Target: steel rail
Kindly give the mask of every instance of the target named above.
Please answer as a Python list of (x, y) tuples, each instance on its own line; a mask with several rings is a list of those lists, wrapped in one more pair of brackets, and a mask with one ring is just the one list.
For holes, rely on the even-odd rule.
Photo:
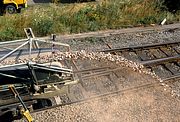
[(171, 42), (161, 43), (153, 44), (138, 46), (126, 47), (122, 48), (118, 48), (110, 49), (102, 50), (99, 52), (106, 52), (107, 54), (107, 52), (111, 53), (116, 52), (127, 51), (131, 51), (145, 49), (151, 49), (158, 48), (163, 46), (167, 46), (176, 44), (180, 44), (180, 41), (175, 41), (177, 42)]
[(95, 68), (92, 68), (80, 70), (73, 71), (73, 73), (84, 73), (89, 72), (103, 70), (111, 68), (109, 67), (99, 67)]
[[(129, 52), (133, 51), (142, 50), (142, 51), (146, 49), (154, 49), (158, 48), (157, 49), (161, 47), (166, 47), (171, 46), (172, 49), (173, 47), (173, 45), (176, 44), (179, 46), (180, 46), (180, 41), (178, 41), (174, 42), (162, 43), (147, 45), (139, 46), (129, 47), (121, 48), (117, 49), (119, 48), (112, 49), (112, 47), (108, 45), (107, 46), (111, 49), (107, 50), (103, 50), (102, 52), (108, 52), (118, 55), (117, 51), (118, 52), (122, 52), (125, 51)], [(151, 68), (158, 65), (164, 65), (168, 63), (175, 63), (179, 62), (180, 58), (180, 54), (175, 50), (177, 54), (172, 56), (165, 55), (168, 56), (163, 58), (150, 59), (142, 61), (136, 61), (141, 64), (147, 68)], [(174, 79), (179, 79), (180, 77), (180, 73), (176, 72), (178, 73), (173, 73), (172, 75), (167, 77), (168, 78), (163, 78), (163, 81), (166, 81)], [(163, 69), (166, 70), (172, 73), (168, 67), (167, 69)], [(165, 53), (167, 52), (161, 51), (164, 53)], [(138, 55), (136, 56), (142, 56), (140, 55), (136, 54)], [(179, 65), (178, 67), (180, 67)]]
[(176, 56), (169, 57), (157, 59), (145, 61), (142, 61), (138, 62), (145, 66), (147, 67), (150, 66), (162, 64), (169, 62), (173, 62), (178, 61), (180, 60), (180, 55), (176, 55)]
[(107, 75), (111, 73), (112, 73), (117, 70), (122, 69), (122, 67), (118, 68), (112, 69), (111, 70), (107, 70), (100, 72), (93, 73), (86, 75), (82, 75), (81, 78), (84, 79), (88, 79), (90, 77), (97, 77)]
[(180, 78), (180, 73), (176, 74), (167, 78), (161, 79), (164, 81), (177, 80)]
[(105, 93), (103, 94), (97, 95), (90, 97), (88, 97), (84, 99), (73, 101), (67, 103), (63, 103), (58, 105), (53, 106), (41, 109), (32, 111), (32, 113), (34, 113), (50, 109), (62, 106), (69, 105), (77, 103), (82, 103), (87, 101), (87, 102), (94, 99), (99, 99), (103, 97), (110, 96), (115, 96), (120, 94), (121, 93), (129, 92), (131, 91), (135, 91), (139, 89), (143, 89), (144, 87), (148, 88), (146, 87), (150, 88), (155, 86), (159, 84), (160, 86), (160, 83), (158, 82), (154, 82), (156, 83), (147, 83), (142, 85), (129, 88), (123, 89), (124, 90), (119, 90), (112, 92)]
[[(48, 109), (53, 108), (60, 106), (76, 103), (85, 101), (90, 100), (92, 99), (101, 97), (106, 96), (113, 94), (118, 94), (119, 92), (123, 92), (133, 90), (140, 88), (146, 87), (149, 86), (151, 87), (155, 85), (155, 84), (159, 84), (159, 82), (155, 82), (157, 83), (147, 83), (142, 85), (129, 88), (127, 88), (125, 89), (112, 92), (110, 92), (103, 94), (98, 95), (90, 97), (91, 98), (86, 98), (82, 100), (78, 100), (77, 102), (77, 100), (73, 102), (65, 104), (53, 106), (54, 107), (48, 107), (44, 109), (45, 108), (36, 111), (36, 109), (34, 112), (40, 111)], [(55, 96), (63, 93), (61, 92), (64, 90), (56, 90), (55, 92), (42, 94), (41, 95), (29, 96), (22, 96), (23, 100), (27, 101), (30, 100), (49, 98), (51, 96)], [(102, 72), (93, 73), (89, 75), (86, 75), (82, 76), (82, 79), (85, 80), (90, 77), (95, 77), (104, 75), (108, 75), (111, 72), (118, 70), (120, 68), (116, 68), (114, 69)], [(10, 100), (6, 100), (6, 103), (10, 102)], [(75, 82), (79, 82), (77, 81), (73, 81), (73, 83)], [(4, 101), (0, 101), (1, 104), (1, 102), (4, 103)], [(15, 102), (15, 101), (17, 102), (16, 100), (12, 100)], [(64, 85), (68, 85), (70, 84), (66, 84)], [(62, 81), (61, 83), (63, 83)]]

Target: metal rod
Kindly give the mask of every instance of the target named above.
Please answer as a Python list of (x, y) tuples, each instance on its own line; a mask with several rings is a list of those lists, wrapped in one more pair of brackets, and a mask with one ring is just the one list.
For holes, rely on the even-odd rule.
[(35, 71), (34, 71), (33, 67), (32, 67), (30, 62), (28, 62), (27, 65), (30, 73), (32, 77), (31, 77), (34, 83), (37, 83), (38, 82)]
[(32, 38), (30, 38), (29, 41), (29, 61), (31, 59), (31, 55), (32, 43)]
[(22, 40), (18, 40), (8, 41), (0, 42), (0, 47), (2, 45), (3, 46), (7, 44), (17, 43), (27, 41), (29, 39), (20, 39)]
[(74, 71), (74, 73), (82, 73), (92, 71), (96, 71), (101, 70), (110, 69), (110, 67), (96, 67), (98, 68), (93, 68), (80, 70)]
[(26, 81), (27, 79), (19, 77), (12, 75), (1, 73), (0, 74), (2, 76), (7, 77), (15, 79), (18, 79)]
[(16, 97), (18, 98), (20, 102), (23, 107), (24, 110), (21, 109), (20, 111), (23, 112), (21, 114), (26, 118), (28, 122), (33, 122), (34, 120), (31, 115), (27, 107), (23, 101), (19, 94), (15, 88), (15, 86), (13, 85), (9, 85), (9, 88), (10, 90), (15, 96)]
[(38, 42), (34, 40), (35, 41), (33, 41), (36, 49), (39, 49), (40, 48)]
[(63, 46), (67, 47), (69, 52), (70, 50), (70, 45), (58, 42), (55, 42), (43, 40), (36, 39), (36, 41), (43, 42), (47, 43), (52, 44)]
[(36, 68), (50, 71), (58, 72), (63, 73), (72, 74), (72, 70), (61, 68), (54, 67), (50, 66), (51, 67), (43, 66), (39, 66), (33, 65), (35, 66), (32, 65), (33, 68)]
[(86, 75), (83, 75), (82, 78), (84, 79), (85, 78), (92, 77), (96, 77), (106, 75), (112, 72), (112, 73), (117, 70), (121, 69), (122, 67), (118, 68), (117, 68), (105, 71), (94, 73)]
[(9, 56), (15, 52), (22, 47), (29, 43), (28, 41), (24, 43), (13, 50), (1, 58), (0, 57), (0, 62), (1, 62)]
[(14, 86), (15, 85), (9, 85), (9, 88), (12, 93), (17, 97), (25, 110), (25, 111), (28, 110), (22, 99), (17, 91)]

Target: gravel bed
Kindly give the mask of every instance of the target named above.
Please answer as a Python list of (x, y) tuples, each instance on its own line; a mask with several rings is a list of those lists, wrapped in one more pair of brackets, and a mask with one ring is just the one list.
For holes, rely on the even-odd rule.
[[(148, 88), (144, 88), (140, 90), (129, 92), (124, 93), (114, 96), (108, 96), (103, 98), (75, 104), (65, 106), (44, 111), (32, 114), (36, 121), (37, 122), (103, 122), (160, 122), (180, 122), (180, 101), (165, 92), (164, 91), (162, 86), (158, 87)], [(180, 30), (174, 31), (165, 31), (132, 33), (111, 35), (107, 37), (101, 37), (91, 38), (93, 37), (82, 39), (75, 39), (61, 40), (61, 42), (70, 44), (72, 50), (82, 50), (95, 51), (104, 49), (108, 49), (105, 43), (111, 44), (113, 48), (118, 47), (123, 47), (139, 45), (156, 43), (172, 41), (177, 41), (180, 37)]]
[(88, 38), (74, 39), (60, 40), (61, 42), (66, 43), (70, 45), (72, 50), (82, 50), (95, 51), (104, 49), (108, 49), (108, 46), (107, 48), (106, 43), (110, 44), (114, 48), (118, 48), (132, 46), (143, 45), (157, 43), (168, 42), (172, 41), (176, 41), (180, 39), (180, 30), (172, 31), (168, 31), (164, 30), (162, 31), (155, 31), (145, 32), (135, 33), (119, 34), (113, 35), (106, 37), (97, 37), (93, 38), (93, 37)]
[(120, 94), (116, 96), (108, 96), (101, 99), (96, 100), (92, 100), (87, 102), (64, 106), (46, 111), (41, 112), (34, 114), (33, 115), (36, 120), (36, 122), (103, 122), (101, 121), (108, 122), (145, 122), (143, 121), (150, 122), (157, 122), (161, 121), (161, 122), (165, 121), (170, 122), (178, 122), (180, 119), (180, 111), (178, 111), (180, 106), (176, 99), (172, 98), (170, 98), (162, 93), (164, 92), (159, 90), (162, 88), (146, 88), (137, 91), (125, 93), (126, 94)]

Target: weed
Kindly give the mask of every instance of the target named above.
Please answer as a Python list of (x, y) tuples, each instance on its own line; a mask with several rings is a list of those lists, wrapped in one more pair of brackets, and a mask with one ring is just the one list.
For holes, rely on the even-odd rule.
[(39, 20), (34, 20), (34, 22), (32, 24), (32, 29), (35, 30), (36, 30), (36, 34), (40, 36), (44, 36), (51, 33), (53, 29), (53, 21), (49, 19), (44, 18)]
[[(118, 29), (124, 27), (134, 26), (141, 25), (158, 24), (165, 18), (167, 18), (167, 22), (180, 22), (180, 12), (176, 10), (176, 13), (171, 13), (167, 11), (166, 6), (162, 5), (164, 0), (101, 0), (101, 2), (93, 3), (87, 3), (61, 4), (50, 4), (31, 6), (29, 7), (20, 14), (12, 15), (0, 16), (0, 40), (8, 40), (20, 38), (23, 38), (25, 35), (23, 31), (23, 28), (31, 27), (33, 30), (36, 36), (45, 36), (51, 33), (59, 33), (63, 34), (70, 33), (79, 33), (84, 32), (101, 30), (108, 29)], [(59, 0), (54, 0), (58, 3)]]

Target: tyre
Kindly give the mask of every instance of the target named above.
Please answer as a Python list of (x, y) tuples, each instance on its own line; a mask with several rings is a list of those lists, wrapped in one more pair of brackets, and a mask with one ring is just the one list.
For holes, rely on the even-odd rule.
[(5, 8), (5, 12), (8, 14), (12, 14), (17, 13), (17, 10), (15, 6), (11, 5), (7, 5)]

